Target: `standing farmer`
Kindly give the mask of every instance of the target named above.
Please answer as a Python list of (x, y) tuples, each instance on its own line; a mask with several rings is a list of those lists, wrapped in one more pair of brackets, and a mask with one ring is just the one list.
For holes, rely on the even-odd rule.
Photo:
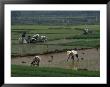
[(26, 38), (26, 32), (23, 32), (22, 35), (22, 43), (27, 43)]

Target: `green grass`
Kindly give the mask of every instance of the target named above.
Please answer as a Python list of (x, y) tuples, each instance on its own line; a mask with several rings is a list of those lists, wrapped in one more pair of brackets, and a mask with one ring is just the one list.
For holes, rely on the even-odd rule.
[[(88, 40), (82, 40), (82, 39), (78, 41), (75, 41), (67, 43), (61, 44), (64, 45), (76, 46), (80, 46), (81, 44), (81, 46), (94, 47), (99, 46), (99, 44), (100, 40), (98, 39), (92, 39), (94, 40), (90, 39), (92, 40), (88, 39), (90, 40), (86, 39)], [(95, 44), (94, 45), (94, 43), (95, 43)]]
[[(82, 28), (80, 29), (85, 28), (85, 25), (81, 25), (71, 26), (45, 26), (41, 25), (43, 26), (39, 25), (12, 25), (11, 29), (12, 27), (12, 30), (16, 29), (20, 29), (24, 30), (27, 29), (25, 30), (30, 29), (28, 30), (32, 29), (36, 29), (34, 30), (39, 29), (47, 29), (52, 27), (53, 28), (64, 27), (77, 28)], [(100, 28), (100, 26), (98, 25), (88, 25), (88, 28), (96, 30)]]
[(100, 76), (100, 72), (98, 71), (94, 71), (80, 70), (76, 70), (78, 71), (70, 69), (55, 68), (40, 67), (33, 67), (29, 66), (15, 65), (11, 65), (11, 76), (14, 77), (99, 77)]

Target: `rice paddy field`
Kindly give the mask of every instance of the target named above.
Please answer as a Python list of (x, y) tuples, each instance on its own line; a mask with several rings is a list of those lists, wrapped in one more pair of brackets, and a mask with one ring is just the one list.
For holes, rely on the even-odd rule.
[[(90, 48), (99, 47), (100, 43), (100, 26), (98, 25), (88, 25), (89, 30), (91, 30), (94, 32), (91, 34), (85, 35), (83, 34), (83, 30), (85, 27), (85, 25), (69, 26), (46, 26), (30, 25), (12, 25), (11, 38), (11, 43), (12, 49), (11, 51), (12, 55), (16, 55), (31, 54), (36, 54), (34, 53), (42, 54), (48, 51), (49, 52), (57, 50), (60, 51), (67, 49), (80, 48)], [(21, 37), (21, 33), (24, 31), (28, 33), (26, 34), (32, 36), (35, 34), (38, 34), (47, 36), (48, 37), (48, 41), (44, 43), (28, 44), (20, 44), (18, 40), (19, 37)]]
[[(16, 77), (16, 76), (19, 77), (33, 77), (31, 76), (38, 77), (43, 77), (41, 76), (51, 77), (60, 76), (65, 77), (72, 76), (83, 77), (81, 76), (87, 77), (85, 76), (92, 77), (99, 77), (100, 75), (100, 50), (97, 51), (96, 48), (100, 48), (100, 25), (87, 25), (88, 29), (93, 32), (84, 36), (83, 32), (84, 34), (83, 29), (85, 29), (85, 25), (78, 25), (74, 26), (70, 25), (60, 26), (54, 26), (36, 25), (12, 25), (11, 28), (11, 65), (11, 76)], [(47, 42), (43, 43), (40, 42), (36, 43), (24, 44), (20, 44), (18, 38), (20, 38), (23, 31), (25, 31), (27, 36), (28, 35), (33, 36), (34, 34), (38, 34), (47, 36), (48, 38)], [(73, 49), (75, 48), (79, 49), (79, 55), (80, 59), (79, 68), (77, 71), (72, 69), (70, 66), (71, 62), (66, 63), (66, 51), (69, 50)], [(35, 55), (40, 55), (42, 58), (42, 60), (40, 64), (40, 67), (30, 67), (30, 63)], [(48, 61), (51, 55), (54, 55), (54, 62), (50, 64)], [(23, 61), (27, 62), (24, 64), (21, 62)], [(84, 60), (81, 60), (81, 58), (84, 58)], [(85, 55), (81, 54), (84, 53), (85, 53)], [(25, 70), (25, 71), (22, 70), (26, 69)], [(44, 72), (45, 70), (45, 74)]]

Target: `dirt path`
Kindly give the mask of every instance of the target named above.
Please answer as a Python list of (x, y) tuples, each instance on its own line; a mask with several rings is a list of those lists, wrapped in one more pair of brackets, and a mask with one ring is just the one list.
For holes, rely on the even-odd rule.
[[(89, 49), (85, 50), (80, 50), (78, 51), (79, 57), (80, 59), (78, 63), (76, 62), (74, 62), (78, 64), (78, 68), (83, 69), (94, 70), (98, 70), (99, 72), (100, 68), (100, 50), (97, 51), (96, 49)], [(42, 58), (40, 63), (40, 67), (53, 67), (68, 68), (73, 68), (71, 58), (67, 63), (67, 57), (66, 52), (63, 52), (59, 53), (55, 53), (43, 55), (38, 55)], [(30, 64), (32, 61), (34, 56), (28, 56), (26, 57), (20, 57), (12, 58), (11, 63), (11, 64), (22, 65), (26, 65), (30, 66)], [(52, 55), (53, 57), (53, 61), (51, 62), (48, 61), (52, 58), (50, 56)]]

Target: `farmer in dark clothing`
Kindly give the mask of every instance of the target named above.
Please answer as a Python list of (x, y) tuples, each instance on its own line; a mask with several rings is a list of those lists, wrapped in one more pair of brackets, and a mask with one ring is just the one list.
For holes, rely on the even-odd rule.
[(30, 43), (31, 43), (31, 36), (28, 36), (27, 38), (27, 42)]
[(26, 32), (23, 32), (21, 36), (22, 36), (22, 43), (25, 43), (26, 39), (25, 40), (26, 34)]
[(26, 32), (23, 32), (22, 35), (22, 37), (25, 37), (26, 36)]

